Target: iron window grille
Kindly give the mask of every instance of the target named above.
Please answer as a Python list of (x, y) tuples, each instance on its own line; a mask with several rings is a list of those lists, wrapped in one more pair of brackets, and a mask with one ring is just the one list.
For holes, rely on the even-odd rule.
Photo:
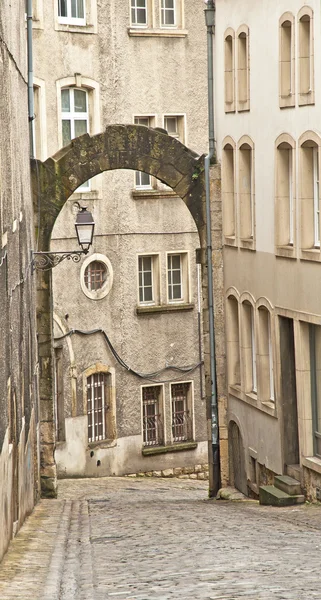
[(190, 383), (179, 383), (171, 385), (172, 415), (172, 432), (173, 442), (189, 441), (193, 439), (192, 420), (191, 412), (189, 408)]
[(160, 411), (160, 402), (161, 386), (149, 386), (143, 388), (143, 442), (144, 446), (153, 446), (162, 445), (164, 442), (164, 432), (162, 419)]
[(88, 427), (88, 441), (93, 442), (103, 440), (107, 438), (106, 423), (106, 413), (108, 409), (107, 400), (107, 375), (104, 373), (95, 373), (87, 378), (87, 405)]
[(85, 268), (84, 278), (85, 284), (89, 291), (99, 290), (103, 287), (107, 279), (107, 271), (106, 267), (102, 262), (98, 261), (93, 261)]

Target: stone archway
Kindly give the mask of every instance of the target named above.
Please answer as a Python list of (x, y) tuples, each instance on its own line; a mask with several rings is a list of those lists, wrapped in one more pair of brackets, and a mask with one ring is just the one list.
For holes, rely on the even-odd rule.
[[(208, 355), (208, 336), (206, 254), (205, 191), (204, 170), (204, 156), (199, 157), (179, 141), (168, 136), (165, 132), (134, 125), (111, 125), (102, 133), (91, 137), (87, 134), (76, 139), (44, 162), (32, 160), (32, 178), (35, 220), (37, 230), (38, 250), (49, 251), (52, 230), (56, 219), (65, 202), (80, 185), (94, 176), (109, 170), (122, 169), (140, 170), (157, 178), (172, 188), (187, 206), (197, 226), (201, 247), (200, 257), (202, 266), (203, 309), (205, 368), (207, 407), (207, 419), (211, 419), (211, 390)], [(43, 497), (55, 497), (57, 484), (54, 456), (55, 444), (53, 381), (52, 305), (51, 271), (38, 271), (37, 276), (37, 323), (39, 359), (40, 429), (40, 471)], [(209, 461), (211, 474), (212, 454), (211, 439), (209, 445)]]

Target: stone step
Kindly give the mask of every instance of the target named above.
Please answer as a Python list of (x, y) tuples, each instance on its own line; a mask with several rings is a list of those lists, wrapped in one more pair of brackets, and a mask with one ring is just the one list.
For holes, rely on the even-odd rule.
[(303, 495), (290, 495), (272, 485), (265, 486), (260, 486), (259, 491), (259, 501), (261, 505), (277, 506), (281, 507), (304, 503), (305, 499)]
[(287, 475), (299, 481), (301, 480), (301, 469), (299, 464), (294, 464), (292, 465), (287, 465), (286, 467), (286, 471)]
[(301, 494), (301, 485), (299, 481), (287, 475), (279, 475), (274, 477), (274, 485), (275, 487), (292, 496), (299, 495)]

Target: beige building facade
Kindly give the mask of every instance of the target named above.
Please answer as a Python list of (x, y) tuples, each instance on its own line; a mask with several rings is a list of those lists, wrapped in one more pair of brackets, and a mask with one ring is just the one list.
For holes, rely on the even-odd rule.
[(36, 337), (34, 279), (31, 264), (31, 251), (35, 246), (29, 163), (29, 145), (27, 85), (27, 68), (25, 14), (23, 3), (3, 3), (1, 7), (0, 32), (0, 72), (2, 87), (0, 98), (1, 137), (0, 142), (0, 332), (1, 339), (0, 357), (0, 561), (12, 537), (17, 532), (39, 496), (39, 465), (37, 448), (39, 439), (38, 416), (38, 387), (37, 342)]
[[(78, 264), (62, 263), (53, 270), (55, 357), (55, 376), (56, 460), (59, 476), (99, 476), (166, 471), (171, 475), (177, 467), (204, 474), (208, 457), (202, 341), (200, 268), (196, 261), (196, 250), (201, 245), (196, 225), (184, 202), (166, 185), (154, 177), (138, 171), (110, 170), (85, 182), (63, 206), (53, 230), (51, 250), (77, 249), (74, 223), (79, 204), (92, 212), (95, 222), (94, 242), (89, 254)], [(200, 155), (207, 148), (206, 69), (206, 35), (202, 3), (197, 9), (191, 0), (167, 2), (107, 2), (100, 6), (95, 0), (47, 3), (37, 0), (34, 6), (35, 108), (34, 138), (37, 158), (44, 160), (79, 135), (98, 133), (114, 122), (161, 128)]]
[(320, 301), (320, 142), (321, 80), (317, 67), (321, 51), (321, 14), (319, 1), (266, 2), (216, 0), (215, 79), (225, 84), (216, 86), (217, 148), (222, 167), (223, 232), (228, 374), (228, 407), (231, 479), (242, 491), (258, 493), (258, 485), (273, 481), (273, 475), (287, 473), (299, 479), (308, 497), (318, 498), (321, 478), (320, 418), (321, 414), (320, 365), (321, 306)]

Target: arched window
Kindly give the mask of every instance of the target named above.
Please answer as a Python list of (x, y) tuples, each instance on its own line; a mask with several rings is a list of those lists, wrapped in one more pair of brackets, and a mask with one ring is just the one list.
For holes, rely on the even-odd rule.
[(225, 33), (224, 42), (225, 66), (225, 112), (234, 112), (235, 110), (235, 47), (234, 49), (235, 41), (235, 37), (234, 30), (229, 28)]
[(276, 151), (276, 183), (275, 206), (275, 241), (277, 254), (282, 248), (281, 255), (285, 249), (287, 255), (293, 255), (293, 250), (295, 243), (295, 218), (296, 214), (295, 207), (295, 142), (289, 135), (284, 134), (277, 140)]
[(294, 26), (294, 16), (290, 13), (286, 13), (280, 18), (279, 54), (280, 68), (279, 72), (280, 76), (280, 89), (279, 93), (280, 107), (295, 106), (295, 49)]
[[(301, 215), (301, 242), (302, 250), (314, 250), (313, 254), (315, 259), (320, 260), (320, 252), (315, 254), (316, 249), (320, 251), (320, 185), (319, 181), (320, 171), (320, 139), (318, 135), (313, 132), (308, 132), (300, 137), (300, 193)], [(309, 253), (310, 258), (312, 253)]]
[(238, 29), (237, 36), (237, 50), (238, 54), (237, 65), (238, 98), (238, 111), (250, 110), (250, 68), (249, 45), (249, 29), (245, 24)]
[(229, 385), (235, 386), (241, 389), (240, 349), (240, 340), (239, 317), (239, 305), (238, 300), (234, 295), (229, 295), (227, 302), (227, 313), (226, 317), (227, 335), (227, 347), (228, 369), (228, 381)]
[(225, 240), (225, 243), (235, 245), (236, 241), (236, 215), (235, 192), (235, 144), (232, 139), (227, 139), (223, 147), (222, 158), (222, 197), (223, 219), (223, 232)]
[(258, 309), (258, 328), (259, 334), (258, 339), (259, 343), (258, 348), (258, 370), (259, 376), (258, 381), (259, 387), (258, 389), (260, 401), (264, 402), (275, 402), (274, 383), (273, 343), (271, 315), (265, 306), (260, 306)]
[(256, 338), (255, 315), (255, 309), (251, 302), (244, 300), (241, 307), (242, 311), (242, 316), (241, 320), (242, 324), (242, 348), (243, 360), (244, 382), (245, 393), (250, 394), (257, 394), (257, 359)]
[(254, 171), (253, 167), (254, 163), (254, 158), (253, 153), (254, 149), (253, 142), (247, 137), (243, 137), (239, 143), (239, 175), (238, 179), (239, 193), (240, 234), (240, 242), (242, 246), (254, 249), (255, 239), (255, 203), (254, 180)]
[(299, 105), (313, 104), (315, 100), (314, 99), (314, 46), (313, 23), (313, 12), (311, 8), (305, 6), (300, 10), (298, 17), (299, 43)]

